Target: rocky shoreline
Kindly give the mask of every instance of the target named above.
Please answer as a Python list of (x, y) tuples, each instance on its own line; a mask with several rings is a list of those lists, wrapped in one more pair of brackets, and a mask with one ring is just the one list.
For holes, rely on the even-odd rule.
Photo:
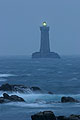
[[(40, 92), (38, 93), (43, 93), (43, 91), (38, 87), (27, 87), (23, 85), (11, 85), (7, 83), (8, 84), (4, 84), (0, 86), (0, 91), (3, 91), (3, 95), (4, 96), (0, 97), (0, 104), (2, 104), (12, 102), (26, 102), (23, 98), (16, 95), (11, 95), (8, 94), (8, 92), (11, 92), (11, 94), (14, 92), (15, 94), (17, 92), (25, 94), (26, 93), (27, 95), (28, 91), (31, 91), (35, 93)], [(71, 115), (67, 117), (65, 116), (55, 116), (55, 114), (51, 111), (42, 111), (44, 112), (40, 112), (33, 115), (31, 117), (32, 120), (80, 120), (80, 115)], [(63, 104), (66, 103), (80, 103), (80, 101), (75, 99), (74, 98), (69, 96), (67, 98), (66, 96), (62, 96), (60, 102), (58, 102)], [(47, 92), (47, 94), (55, 95), (52, 93), (52, 92)]]
[(51, 111), (42, 111), (44, 112), (40, 112), (31, 116), (31, 119), (34, 120), (80, 120), (80, 115), (75, 115), (73, 114), (68, 117), (64, 116), (55, 116), (55, 114)]
[[(7, 83), (0, 86), (0, 91), (7, 92), (11, 92), (11, 93), (15, 92), (16, 93), (17, 92), (25, 94), (30, 93), (39, 93), (46, 94), (42, 91), (44, 90), (42, 90), (38, 87), (27, 87), (23, 85), (11, 85)], [(22, 98), (16, 95), (9, 96), (7, 93), (3, 93), (3, 97), (0, 97), (0, 103), (5, 103), (7, 101), (19, 101), (19, 98)], [(59, 102), (59, 103), (63, 103), (74, 102), (79, 103), (80, 101), (77, 100), (69, 96), (68, 97), (64, 96), (62, 96), (60, 101)], [(53, 93), (49, 91), (49, 92), (46, 93), (48, 94), (55, 95)], [(22, 97), (23, 100), (21, 101), (25, 101), (24, 100)], [(8, 100), (5, 100), (6, 99)], [(2, 101), (4, 102), (1, 102)]]
[(0, 91), (4, 91), (15, 92), (23, 93), (27, 93), (32, 91), (33, 92), (42, 92), (42, 91), (39, 87), (33, 86), (34, 87), (29, 87), (22, 85), (11, 85), (7, 83), (0, 86)]

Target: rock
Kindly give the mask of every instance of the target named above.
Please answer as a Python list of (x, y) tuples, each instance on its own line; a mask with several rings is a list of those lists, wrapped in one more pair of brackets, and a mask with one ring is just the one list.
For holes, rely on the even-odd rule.
[(17, 102), (15, 101), (21, 102), (25, 102), (24, 99), (16, 95), (11, 95), (9, 98), (9, 100), (13, 101)]
[(28, 88), (26, 86), (22, 85), (12, 85), (13, 91), (22, 93), (26, 93)]
[(5, 91), (12, 91), (12, 86), (7, 83), (8, 84), (3, 84), (0, 88), (0, 90)]
[(59, 116), (58, 115), (57, 120), (71, 120), (67, 117), (63, 116)]
[(54, 94), (52, 92), (48, 92), (48, 94)]
[(71, 102), (79, 102), (79, 101), (71, 97), (62, 97), (61, 100), (62, 103)]
[(8, 84), (3, 84), (0, 88), (1, 91), (6, 91), (15, 92), (19, 92), (24, 93), (27, 88), (28, 87), (26, 87), (22, 85), (11, 85), (7, 83)]
[(10, 96), (6, 93), (4, 93), (2, 98), (1, 96), (0, 99), (0, 103), (15, 102), (24, 102), (26, 101), (22, 98), (16, 95), (12, 95)]
[(0, 103), (4, 103), (4, 98), (2, 97), (0, 97)]
[(80, 120), (80, 115), (73, 115), (73, 114), (69, 116), (69, 119), (72, 120)]
[(55, 116), (53, 112), (51, 111), (43, 111), (45, 112), (40, 112), (31, 116), (32, 120), (80, 120), (80, 115), (73, 115), (73, 114), (68, 117), (64, 116)]
[(61, 116), (56, 117), (57, 119), (58, 120), (80, 120), (80, 115), (70, 115), (69, 117)]
[(14, 92), (27, 93), (31, 91), (32, 92), (38, 92), (36, 91), (41, 92), (41, 89), (38, 87), (32, 87), (30, 88), (23, 85), (11, 85), (7, 83), (8, 84), (2, 84), (4, 85), (0, 86), (0, 91), (7, 91)]
[(56, 120), (56, 118), (53, 112), (51, 111), (43, 111), (45, 112), (40, 112), (36, 114), (31, 116), (32, 120)]
[(42, 90), (38, 87), (31, 87), (31, 90), (34, 91), (40, 91)]
[(10, 97), (7, 93), (3, 93), (4, 100), (5, 99), (9, 99)]

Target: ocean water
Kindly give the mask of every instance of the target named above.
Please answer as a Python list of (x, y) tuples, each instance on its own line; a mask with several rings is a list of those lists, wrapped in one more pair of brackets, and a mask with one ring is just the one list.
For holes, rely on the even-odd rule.
[[(35, 113), (46, 110), (52, 110), (55, 114), (56, 115), (64, 115), (68, 116), (71, 114), (80, 114), (80, 103), (60, 103), (60, 100), (62, 96), (71, 96), (79, 100), (80, 100), (80, 57), (78, 56), (62, 56), (62, 58), (60, 59), (32, 59), (25, 56), (22, 56), (18, 57), (0, 57), (0, 85), (7, 83), (12, 84), (18, 84), (25, 85), (29, 87), (33, 86), (37, 86), (41, 88), (41, 89), (45, 91), (45, 93), (38, 93), (36, 94), (32, 92), (27, 94), (13, 93), (8, 93), (11, 94), (15, 94), (20, 96), (24, 98), (26, 102), (26, 103), (13, 102), (4, 104), (0, 104), (0, 120), (31, 120), (31, 115), (33, 115)], [(47, 94), (48, 91), (50, 91), (54, 93), (53, 95)], [(3, 93), (3, 92), (1, 90), (0, 95), (1, 97)]]

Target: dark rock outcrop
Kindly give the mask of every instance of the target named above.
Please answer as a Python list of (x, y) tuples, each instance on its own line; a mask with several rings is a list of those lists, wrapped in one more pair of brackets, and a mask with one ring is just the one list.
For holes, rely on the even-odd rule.
[(3, 84), (0, 88), (0, 90), (5, 91), (12, 91), (13, 89), (13, 87), (7, 83), (8, 84)]
[(55, 118), (58, 120), (71, 120), (67, 117), (63, 116), (59, 116)]
[(69, 116), (69, 119), (72, 120), (80, 120), (80, 115), (75, 115), (73, 114)]
[(10, 96), (6, 93), (4, 93), (2, 98), (1, 96), (0, 99), (0, 103), (15, 102), (24, 102), (26, 101), (22, 98), (16, 95), (12, 95)]
[(61, 100), (62, 103), (73, 102), (79, 102), (79, 101), (71, 97), (62, 97)]
[(54, 93), (49, 91), (48, 94), (52, 94)]
[(24, 90), (28, 88), (22, 85), (11, 85), (7, 83), (8, 84), (3, 84), (0, 88), (1, 91), (6, 91), (15, 92), (19, 92), (24, 93), (26, 91)]
[(27, 93), (31, 91), (34, 92), (38, 92), (36, 91), (41, 92), (42, 92), (40, 88), (38, 87), (32, 87), (30, 88), (23, 85), (11, 85), (7, 83), (8, 84), (2, 84), (4, 85), (0, 86), (0, 91), (7, 91), (14, 92)]
[(55, 116), (53, 112), (51, 111), (43, 111), (45, 112), (40, 112), (31, 116), (32, 120), (80, 120), (80, 115), (70, 115), (69, 117), (63, 116)]
[(16, 95), (11, 95), (9, 99), (9, 100), (13, 101), (17, 102), (16, 101), (20, 102), (24, 102), (24, 99)]
[(32, 120), (56, 120), (56, 118), (53, 112), (49, 111), (43, 111), (45, 112), (40, 112), (36, 114), (31, 116)]
[(58, 120), (80, 120), (80, 115), (71, 115), (69, 117), (63, 116), (59, 116), (55, 118)]

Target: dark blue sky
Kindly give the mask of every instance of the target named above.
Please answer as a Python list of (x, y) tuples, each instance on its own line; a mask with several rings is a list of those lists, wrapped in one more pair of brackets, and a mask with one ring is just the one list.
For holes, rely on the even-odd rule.
[(30, 55), (32, 52), (37, 51), (39, 50), (40, 40), (40, 32), (39, 28), (42, 24), (43, 21), (47, 21), (47, 23), (50, 27), (50, 37), (51, 51), (54, 51), (59, 53), (62, 55), (76, 55), (80, 54), (80, 0), (0, 0), (0, 55)]

